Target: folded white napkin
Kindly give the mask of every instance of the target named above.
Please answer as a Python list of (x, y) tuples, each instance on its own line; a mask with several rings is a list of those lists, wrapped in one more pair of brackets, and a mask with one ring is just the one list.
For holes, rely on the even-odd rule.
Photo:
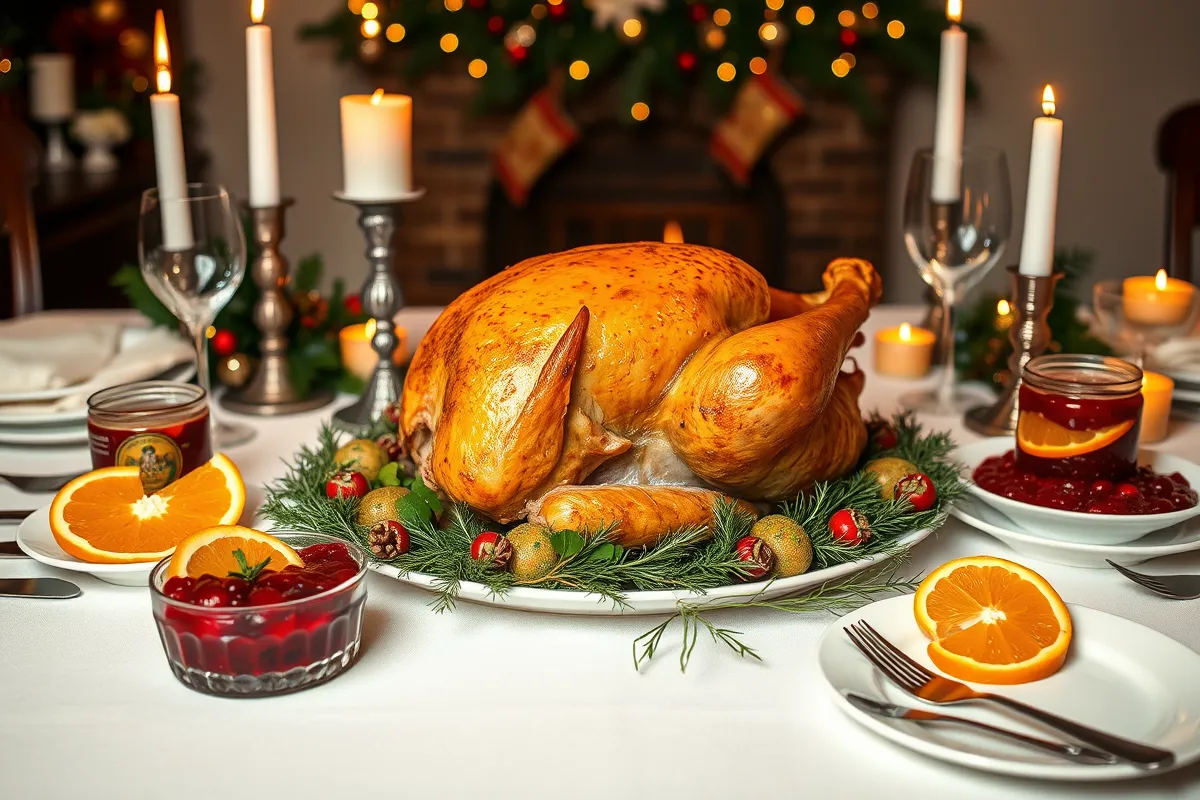
[(1200, 338), (1183, 338), (1160, 345), (1153, 353), (1153, 360), (1159, 367), (1171, 370), (1190, 371), (1200, 371)]
[(85, 382), (109, 364), (118, 350), (123, 326), (118, 324), (98, 322), (87, 330), (58, 331), (44, 319), (33, 321), (29, 324), (7, 326), (0, 338), (0, 392), (28, 392), (65, 387)]
[(193, 347), (165, 327), (142, 331), (131, 331), (128, 335), (137, 336), (127, 346), (69, 395), (51, 401), (3, 404), (4, 413), (44, 413), (54, 411), (65, 411), (83, 407), (88, 397), (98, 390), (123, 383), (149, 379), (176, 365), (194, 359)]

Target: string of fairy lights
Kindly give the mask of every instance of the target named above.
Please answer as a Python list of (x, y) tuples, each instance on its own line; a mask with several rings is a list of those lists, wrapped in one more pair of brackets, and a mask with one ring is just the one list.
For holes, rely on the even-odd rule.
[[(667, 58), (675, 72), (702, 78), (707, 74), (719, 84), (734, 84), (747, 75), (760, 75), (787, 64), (789, 73), (798, 73), (817, 84), (814, 59), (823, 57), (832, 86), (853, 75), (861, 57), (878, 52), (906, 67), (920, 61), (917, 71), (929, 76), (937, 67), (928, 63), (928, 52), (936, 63), (936, 37), (945, 24), (943, 15), (932, 7), (936, 0), (807, 0), (547, 0), (528, 3), (518, 0), (349, 0), (340, 13), (349, 16), (312, 27), (307, 35), (341, 39), (345, 56), (376, 64), (390, 45), (400, 45), (414, 52), (436, 49), (438, 55), (464, 55), (466, 74), (475, 79), (499, 77), (509, 84), (523, 79), (496, 73), (524, 65), (535, 45), (551, 64), (534, 70), (544, 84), (553, 69), (561, 69), (570, 80), (581, 84), (607, 71), (614, 58), (611, 50), (622, 45), (629, 55), (621, 64), (635, 62), (638, 44), (654, 45), (655, 69), (662, 71)], [(628, 116), (639, 122), (650, 117), (649, 85), (671, 88), (675, 81), (661, 74), (643, 80), (643, 97), (625, 97)], [(564, 48), (598, 46), (602, 56), (564, 52)], [(786, 46), (791, 43), (810, 51), (793, 60)], [(918, 30), (918, 41), (901, 48), (900, 40)], [(612, 48), (596, 45), (599, 36), (616, 40)], [(549, 48), (542, 46), (544, 37), (568, 39), (565, 45), (553, 40)], [(517, 93), (526, 96), (537, 87), (526, 82)], [(425, 69), (432, 58), (426, 51), (421, 66)], [(504, 97), (505, 105), (521, 97)]]

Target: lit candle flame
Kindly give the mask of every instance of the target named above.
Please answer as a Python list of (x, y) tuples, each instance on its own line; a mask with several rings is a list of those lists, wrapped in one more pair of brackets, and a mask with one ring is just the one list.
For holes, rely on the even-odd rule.
[(1044, 89), (1042, 97), (1042, 107), (1043, 111), (1046, 116), (1055, 116), (1056, 108), (1055, 96), (1051, 86), (1047, 84)]
[(1001, 316), (1008, 316), (1011, 312), (1011, 307), (1008, 300), (1001, 298), (997, 304), (997, 313)]
[(163, 12), (159, 9), (156, 13), (154, 31), (154, 40), (157, 88), (159, 93), (168, 93), (171, 88), (171, 76), (169, 66), (170, 61)]
[(957, 23), (961, 21), (962, 17), (962, 0), (947, 0), (946, 9), (946, 16), (949, 21), (953, 23)]
[(906, 322), (900, 325), (899, 332), (899, 339), (906, 342), (911, 341), (912, 333), (911, 325)]
[(1161, 269), (1156, 273), (1155, 282), (1155, 286), (1158, 291), (1166, 291), (1168, 277), (1165, 269)]
[(663, 239), (664, 243), (684, 243), (684, 240), (680, 224), (675, 220), (669, 220), (664, 227)]
[(372, 104), (377, 106), (380, 105), (384, 96), (384, 91), (382, 88), (378, 88), (373, 94), (370, 101)]
[(255, 24), (259, 24), (262, 22), (264, 14), (265, 0), (251, 0), (250, 7), (250, 11), (252, 22)]

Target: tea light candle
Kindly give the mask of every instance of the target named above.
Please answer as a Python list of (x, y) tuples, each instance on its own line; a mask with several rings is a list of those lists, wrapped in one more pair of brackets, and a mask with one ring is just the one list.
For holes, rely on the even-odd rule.
[[(378, 355), (370, 344), (375, 332), (375, 320), (369, 320), (365, 323), (347, 326), (339, 332), (339, 346), (343, 367), (349, 373), (363, 380), (368, 380), (378, 365)], [(393, 355), (393, 360), (396, 365), (401, 365), (407, 357), (406, 341), (407, 337), (405, 329), (400, 326), (395, 326), (395, 333), (398, 343)]]
[(391, 200), (412, 194), (411, 157), (412, 98), (404, 95), (386, 94), (380, 89), (371, 95), (350, 95), (342, 97), (340, 102), (344, 184), (343, 194), (347, 198), (357, 200)]
[(1140, 443), (1156, 442), (1165, 438), (1167, 432), (1171, 407), (1174, 381), (1165, 375), (1151, 372), (1144, 372), (1142, 394), (1144, 402), (1140, 435)]
[(1153, 325), (1169, 325), (1181, 323), (1189, 314), (1195, 287), (1189, 282), (1168, 277), (1165, 270), (1160, 269), (1154, 277), (1140, 276), (1124, 279), (1122, 286), (1124, 315), (1128, 322)]
[(931, 331), (913, 327), (907, 322), (896, 328), (889, 328), (878, 331), (875, 337), (875, 369), (879, 374), (895, 377), (917, 378), (926, 375), (930, 369), (936, 337)]

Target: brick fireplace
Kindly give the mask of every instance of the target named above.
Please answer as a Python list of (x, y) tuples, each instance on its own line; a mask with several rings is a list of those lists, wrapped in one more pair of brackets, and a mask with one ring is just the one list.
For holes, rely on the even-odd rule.
[(685, 240), (726, 248), (762, 270), (773, 285), (800, 290), (816, 289), (824, 266), (833, 256), (852, 255), (878, 260), (882, 252), (886, 149), (883, 131), (868, 131), (851, 106), (808, 97), (806, 114), (760, 164), (748, 189), (734, 187), (707, 156), (707, 137), (714, 115), (698, 107), (656, 105), (650, 121), (633, 127), (612, 122), (612, 100), (601, 95), (581, 109), (573, 102), (569, 109), (580, 125), (584, 139), (543, 176), (525, 208), (512, 207), (494, 181), (490, 156), (511, 122), (507, 115), (471, 116), (473, 81), (467, 75), (433, 74), (415, 86), (388, 86), (414, 95), (414, 182), (428, 190), (424, 199), (407, 207), (398, 240), (397, 270), (408, 304), (444, 304), (497, 269), (529, 255), (587, 243), (661, 237), (665, 220), (680, 221)]

